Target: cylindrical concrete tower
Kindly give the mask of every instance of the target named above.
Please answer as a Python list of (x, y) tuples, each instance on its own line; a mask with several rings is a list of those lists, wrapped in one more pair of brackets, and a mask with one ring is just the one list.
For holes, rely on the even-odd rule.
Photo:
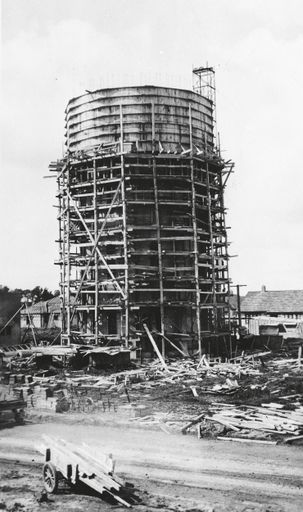
[(213, 100), (191, 91), (161, 87), (141, 86), (98, 90), (70, 100), (66, 110), (66, 138), (67, 156), (58, 166), (61, 283), (64, 315), (64, 338), (69, 342), (73, 337), (98, 343), (108, 342), (146, 346), (144, 323), (162, 345), (162, 352), (169, 348), (169, 340), (182, 344), (183, 349), (201, 348), (204, 340), (209, 336), (227, 332), (226, 321), (228, 314), (226, 300), (229, 287), (227, 245), (222, 180), (225, 164), (214, 147)]
[[(167, 151), (180, 152), (180, 145), (190, 146), (189, 121), (189, 106), (191, 106), (192, 128), (192, 138), (193, 144), (207, 143), (211, 148), (213, 141), (213, 107), (211, 101), (191, 91), (169, 88), (146, 86), (97, 90), (71, 100), (68, 104), (66, 111), (66, 136), (67, 146), (70, 151), (91, 149), (101, 144), (114, 143), (120, 140), (120, 112), (121, 106), (123, 111), (124, 143), (131, 144), (140, 151), (153, 151), (152, 140), (161, 141)], [(155, 132), (153, 135), (153, 114)]]

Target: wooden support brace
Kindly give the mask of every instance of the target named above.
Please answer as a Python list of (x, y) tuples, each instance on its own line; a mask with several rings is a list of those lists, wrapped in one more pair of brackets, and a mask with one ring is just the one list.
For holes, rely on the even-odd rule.
[[(122, 289), (116, 279), (100, 250), (97, 246), (96, 250), (101, 260), (105, 266), (108, 272), (112, 278), (117, 288), (123, 297), (125, 299), (125, 295)], [(89, 229), (86, 224), (84, 219), (75, 203), (74, 208), (84, 227), (92, 244), (95, 246), (96, 242), (93, 237)], [(70, 199), (73, 199), (69, 192), (67, 190), (67, 194)]]
[(143, 326), (148, 336), (149, 340), (150, 340), (155, 351), (164, 369), (168, 371), (168, 368), (160, 352), (152, 335), (149, 329), (146, 324), (143, 324)]
[(76, 309), (77, 301), (79, 297), (88, 269), (97, 249), (97, 246), (105, 227), (108, 217), (115, 202), (121, 186), (121, 180), (116, 190), (116, 191), (103, 222), (97, 237), (91, 255), (90, 255), (83, 273), (80, 284), (78, 288), (76, 296), (74, 300), (74, 303), (72, 307), (73, 310), (71, 318), (71, 322), (73, 320)]
[(159, 335), (161, 336), (182, 355), (185, 357), (188, 357), (188, 354), (184, 354), (186, 353), (184, 352), (168, 338), (164, 335), (158, 332)]

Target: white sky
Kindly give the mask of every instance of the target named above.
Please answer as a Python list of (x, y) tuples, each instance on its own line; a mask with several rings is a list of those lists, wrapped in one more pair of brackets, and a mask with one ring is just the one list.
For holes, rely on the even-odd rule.
[(303, 288), (303, 172), (301, 164), (303, 116), (303, 1), (297, 0), (2, 0), (2, 117), (3, 123), (0, 200), (1, 222), (0, 282), (11, 287), (32, 287), (38, 284), (53, 289), (58, 288), (59, 270), (53, 263), (57, 256), (57, 233), (55, 180), (42, 178), (48, 174), (48, 162), (61, 157), (64, 137), (64, 110), (68, 99), (89, 89), (106, 86), (149, 84), (191, 88), (191, 65), (212, 65), (216, 68), (218, 126), (225, 157), (236, 162), (235, 174), (230, 178), (226, 195), (231, 246), (230, 253), (239, 255), (230, 262), (232, 282), (247, 284), (246, 290), (259, 289), (262, 283), (269, 289)]

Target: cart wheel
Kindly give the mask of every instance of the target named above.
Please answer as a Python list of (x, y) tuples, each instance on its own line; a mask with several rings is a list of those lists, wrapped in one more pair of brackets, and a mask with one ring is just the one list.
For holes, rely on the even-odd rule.
[(50, 462), (48, 462), (44, 464), (43, 469), (43, 474), (44, 486), (45, 490), (49, 493), (55, 493), (58, 487), (58, 473), (55, 466)]

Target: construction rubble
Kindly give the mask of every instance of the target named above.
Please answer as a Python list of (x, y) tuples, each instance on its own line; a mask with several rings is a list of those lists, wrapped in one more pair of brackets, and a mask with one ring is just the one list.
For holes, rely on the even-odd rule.
[[(226, 440), (298, 443), (303, 439), (303, 391), (301, 353), (301, 345), (295, 358), (293, 352), (273, 352), (269, 350), (241, 354), (233, 359), (211, 358), (204, 354), (201, 359), (189, 358), (164, 360), (159, 354), (158, 360), (128, 363), (128, 368), (115, 371), (111, 368), (101, 370), (89, 367), (75, 371), (70, 365), (61, 368), (37, 369), (33, 363), (33, 354), (15, 355), (10, 364), (12, 370), (3, 372), (1, 392), (26, 403), (27, 419), (38, 413), (45, 414), (59, 413), (67, 415), (82, 414), (87, 418), (89, 414), (95, 420), (117, 422), (148, 428), (160, 428), (169, 434), (176, 432), (196, 435), (200, 438), (213, 437)], [(67, 349), (60, 347), (47, 347), (44, 352), (59, 354)], [(110, 347), (108, 353), (117, 354), (114, 347)], [(75, 352), (72, 346), (69, 351)]]

